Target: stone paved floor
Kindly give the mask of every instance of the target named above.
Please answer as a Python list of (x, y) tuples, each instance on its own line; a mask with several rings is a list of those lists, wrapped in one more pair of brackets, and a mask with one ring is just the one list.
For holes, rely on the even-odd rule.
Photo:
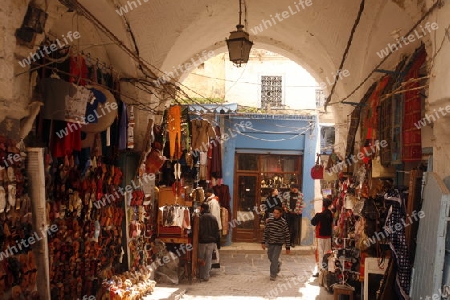
[[(275, 281), (269, 281), (269, 262), (265, 253), (235, 253), (231, 251), (221, 251), (221, 269), (213, 269), (211, 272), (211, 279), (207, 282), (194, 282), (193, 284), (183, 283), (177, 286), (178, 290), (167, 299), (181, 299), (185, 300), (200, 299), (210, 299), (214, 300), (237, 299), (257, 300), (262, 299), (312, 299), (329, 300), (333, 299), (333, 295), (328, 294), (324, 289), (319, 287), (317, 283), (317, 278), (311, 277), (314, 266), (314, 256), (310, 254), (302, 254), (294, 253), (290, 255), (285, 255), (283, 249), (282, 259), (283, 263), (281, 272)], [(156, 295), (152, 295), (147, 299), (155, 299)]]

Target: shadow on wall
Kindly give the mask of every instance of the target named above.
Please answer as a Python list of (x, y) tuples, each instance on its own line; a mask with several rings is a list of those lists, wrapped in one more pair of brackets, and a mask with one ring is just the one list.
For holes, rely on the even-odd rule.
[(310, 223), (311, 219), (310, 218), (302, 217), (301, 224), (301, 246), (312, 246), (313, 244), (313, 240), (314, 228)]

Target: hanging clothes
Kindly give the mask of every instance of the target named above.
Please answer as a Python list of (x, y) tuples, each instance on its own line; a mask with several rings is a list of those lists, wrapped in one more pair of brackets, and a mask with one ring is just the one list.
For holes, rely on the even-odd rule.
[(80, 55), (76, 55), (78, 56), (72, 56), (70, 59), (70, 70), (71, 76), (69, 80), (72, 83), (83, 86), (87, 84), (86, 80), (84, 79), (88, 79), (88, 75), (89, 71), (85, 62), (85, 59)]
[(106, 96), (100, 91), (94, 88), (90, 88), (91, 96), (92, 96), (89, 102), (87, 102), (85, 117), (86, 123), (98, 123), (98, 114), (96, 111), (98, 107), (99, 102), (100, 103), (104, 104), (106, 101)]
[(126, 104), (122, 102), (122, 109), (120, 117), (119, 128), (119, 139), (118, 150), (125, 150), (127, 147), (127, 136), (128, 138), (127, 132), (128, 126), (127, 108)]
[(52, 155), (55, 157), (61, 157), (70, 156), (73, 151), (81, 151), (81, 129), (80, 124), (54, 120), (54, 128), (51, 147), (52, 151)]
[(207, 151), (209, 147), (209, 138), (215, 138), (216, 134), (210, 123), (206, 120), (200, 119), (202, 120), (191, 120), (191, 129), (192, 137), (191, 146), (194, 151)]
[(395, 290), (399, 299), (410, 300), (409, 296), (411, 273), (411, 261), (410, 263), (408, 248), (406, 240), (405, 228), (403, 225), (399, 231), (396, 225), (399, 224), (405, 224), (405, 211), (404, 200), (398, 190), (392, 190), (384, 195), (385, 204), (388, 209), (388, 213), (385, 224), (385, 228), (389, 228), (389, 234), (388, 238), (390, 247), (393, 253), (397, 268), (395, 284)]
[(214, 194), (218, 196), (219, 200), (220, 206), (229, 209), (230, 207), (231, 195), (230, 197), (229, 186), (227, 185), (222, 184), (220, 185), (213, 186), (213, 188)]
[(229, 221), (229, 213), (227, 209), (223, 207), (221, 207), (221, 212), (222, 230), (222, 235), (226, 235), (228, 234), (229, 226), (228, 219)]
[(163, 213), (163, 226), (167, 227), (174, 226), (183, 228), (187, 229), (191, 229), (190, 218), (189, 208), (185, 206), (171, 205), (160, 207), (160, 209)]
[(181, 106), (177, 105), (175, 106), (171, 106), (168, 110), (168, 130), (169, 136), (170, 158), (173, 160), (177, 160), (182, 156), (181, 147)]
[(208, 161), (209, 159), (208, 166), (208, 173), (210, 178), (215, 178), (217, 179), (222, 178), (222, 161), (221, 148), (220, 137), (221, 135), (219, 126), (216, 126), (215, 129), (216, 138), (210, 142), (210, 147), (208, 153)]
[(378, 109), (380, 101), (380, 97), (388, 84), (390, 83), (391, 77), (387, 75), (381, 79), (378, 83), (376, 87), (373, 91), (368, 101), (368, 105), (364, 108), (363, 112), (364, 116), (361, 121), (361, 126), (363, 138), (365, 140), (374, 140), (379, 138), (378, 127), (379, 118), (378, 113)]
[(207, 165), (208, 159), (207, 152), (200, 152), (200, 161), (199, 176), (199, 180), (207, 180)]

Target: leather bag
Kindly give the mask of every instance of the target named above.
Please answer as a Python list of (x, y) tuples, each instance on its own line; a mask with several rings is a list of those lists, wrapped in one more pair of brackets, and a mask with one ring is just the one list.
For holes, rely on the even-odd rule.
[(312, 167), (311, 171), (311, 175), (312, 179), (323, 179), (324, 177), (324, 168), (320, 163), (320, 154), (317, 154), (317, 158), (316, 163), (314, 167)]

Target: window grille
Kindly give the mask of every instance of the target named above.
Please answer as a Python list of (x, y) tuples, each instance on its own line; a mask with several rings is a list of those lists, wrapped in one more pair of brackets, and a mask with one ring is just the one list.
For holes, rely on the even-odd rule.
[(265, 109), (270, 108), (283, 108), (282, 85), (282, 76), (261, 76), (261, 108)]

